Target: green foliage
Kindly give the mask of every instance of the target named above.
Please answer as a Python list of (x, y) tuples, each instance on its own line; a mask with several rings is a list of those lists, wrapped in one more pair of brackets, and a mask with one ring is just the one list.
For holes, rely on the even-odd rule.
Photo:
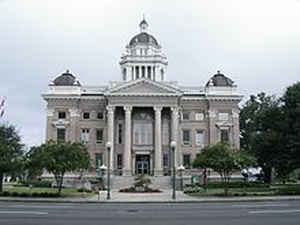
[(20, 137), (17, 132), (14, 126), (10, 125), (0, 125), (0, 192), (2, 191), (3, 187), (2, 181), (5, 173), (6, 175), (15, 175), (19, 172), (22, 167), (22, 157), (23, 153), (22, 149), (23, 145), (21, 143)]
[(5, 192), (0, 192), (0, 196), (7, 197), (37, 197), (37, 198), (44, 197), (52, 198), (56, 197), (60, 197), (59, 193), (43, 192), (35, 192), (31, 193), (27, 192), (13, 192), (3, 191)]
[(40, 146), (36, 149), (38, 153), (36, 155), (34, 154), (37, 158), (33, 157), (33, 165), (38, 158), (43, 160), (41, 165), (37, 165), (40, 169), (40, 166), (46, 169), (48, 172), (53, 173), (56, 181), (59, 194), (61, 191), (64, 175), (67, 172), (74, 172), (83, 170), (87, 170), (90, 166), (90, 157), (86, 147), (83, 144), (79, 143), (62, 142), (56, 143), (51, 141), (47, 143)]
[(285, 119), (286, 127), (283, 132), (285, 133), (286, 140), (285, 145), (286, 143), (286, 147), (289, 151), (291, 156), (291, 167), (296, 168), (300, 168), (300, 82), (297, 82), (297, 83), (287, 88), (287, 89), (282, 98), (284, 114), (285, 115)]
[(217, 172), (221, 176), (224, 187), (224, 192), (226, 196), (228, 193), (228, 185), (230, 181), (233, 172), (245, 168), (249, 167), (254, 164), (255, 160), (249, 154), (237, 150), (232, 148), (228, 143), (224, 143), (220, 142), (215, 145), (211, 146), (205, 147), (202, 151), (197, 157), (193, 163), (194, 167), (206, 168), (210, 168)]
[(35, 146), (30, 148), (29, 152), (26, 153), (25, 158), (25, 168), (27, 172), (27, 180), (35, 180), (42, 175), (44, 167), (44, 164), (43, 164), (46, 159), (46, 155), (44, 153), (43, 155), (43, 150), (40, 145), (37, 147)]
[(280, 99), (278, 99), (274, 96), (268, 96), (264, 93), (261, 93), (256, 96), (251, 96), (249, 100), (245, 104), (241, 110), (240, 115), (241, 143), (241, 148), (246, 151), (252, 154), (256, 157), (258, 165), (263, 169), (265, 182), (270, 182), (272, 168), (275, 168), (279, 176), (284, 179), (291, 171), (292, 169), (290, 165), (290, 153), (286, 151), (285, 142), (285, 131), (287, 128), (285, 121), (284, 112), (281, 105)]
[(137, 187), (143, 187), (141, 188), (147, 187), (151, 184), (151, 180), (149, 178), (142, 176), (137, 176), (139, 177), (135, 177), (135, 181), (134, 186)]
[(22, 184), (27, 187), (31, 187), (29, 186), (36, 187), (43, 187), (48, 188), (46, 187), (51, 187), (52, 183), (51, 181), (35, 180), (26, 180), (28, 181), (23, 181)]

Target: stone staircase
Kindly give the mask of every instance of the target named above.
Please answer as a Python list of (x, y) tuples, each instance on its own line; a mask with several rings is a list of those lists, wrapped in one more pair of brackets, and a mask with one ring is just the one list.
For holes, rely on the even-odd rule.
[[(129, 187), (133, 185), (135, 176), (113, 176), (111, 180), (112, 189), (119, 189), (117, 190), (124, 188)], [(148, 176), (149, 179), (150, 177), (152, 184), (149, 186), (156, 189), (162, 189), (160, 190), (166, 189), (170, 189), (171, 187), (171, 180), (170, 176)]]

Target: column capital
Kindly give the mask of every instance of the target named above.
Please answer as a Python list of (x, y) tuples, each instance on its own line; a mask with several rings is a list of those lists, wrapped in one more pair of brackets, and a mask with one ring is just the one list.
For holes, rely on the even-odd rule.
[(123, 106), (125, 112), (131, 112), (133, 107), (129, 105), (125, 105), (127, 106)]
[(172, 107), (171, 106), (171, 111), (174, 113), (178, 113), (180, 110), (180, 108), (176, 106)]
[(115, 109), (115, 106), (109, 105), (106, 107), (106, 109), (108, 112), (109, 113), (113, 113)]
[(153, 108), (155, 112), (161, 112), (161, 111), (163, 108), (163, 106), (154, 106)]

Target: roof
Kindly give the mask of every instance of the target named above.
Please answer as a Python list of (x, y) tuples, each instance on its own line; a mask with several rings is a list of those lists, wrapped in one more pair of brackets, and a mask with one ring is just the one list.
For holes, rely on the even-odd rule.
[(130, 46), (134, 46), (138, 44), (147, 44), (145, 45), (149, 44), (153, 45), (157, 47), (159, 47), (159, 45), (156, 39), (151, 35), (145, 32), (142, 32), (137, 35), (136, 35), (130, 40), (129, 45)]
[(217, 75), (216, 73), (207, 83), (206, 86), (215, 86), (222, 87), (226, 87), (230, 86), (229, 87), (233, 86), (233, 82), (234, 83), (231, 79), (227, 77), (223, 74), (220, 73), (220, 71), (217, 71)]
[(58, 86), (71, 86), (75, 85), (76, 86), (80, 86), (80, 83), (77, 81), (75, 76), (68, 71), (70, 70), (67, 70), (67, 71), (59, 76), (53, 81), (53, 85)]

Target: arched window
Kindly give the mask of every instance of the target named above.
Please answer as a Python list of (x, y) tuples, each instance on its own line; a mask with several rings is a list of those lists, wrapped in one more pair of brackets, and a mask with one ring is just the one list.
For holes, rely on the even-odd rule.
[(139, 68), (140, 67), (136, 66), (136, 79), (139, 79)]
[(123, 68), (123, 81), (126, 81), (126, 68)]
[(145, 75), (145, 66), (143, 66), (141, 67), (142, 71), (142, 76), (144, 79)]
[(164, 78), (164, 71), (165, 70), (161, 69), (161, 79), (163, 82)]
[(147, 73), (148, 79), (151, 79), (151, 67), (149, 65), (147, 68)]

